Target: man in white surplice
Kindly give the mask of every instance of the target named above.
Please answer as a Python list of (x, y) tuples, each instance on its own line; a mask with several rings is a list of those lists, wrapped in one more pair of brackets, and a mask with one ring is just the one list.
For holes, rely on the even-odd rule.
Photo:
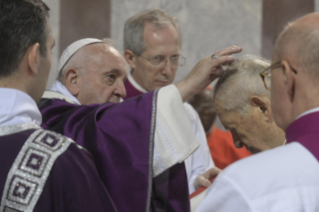
[(229, 211), (244, 212), (261, 211), (270, 212), (287, 211), (292, 212), (296, 211), (314, 212), (319, 210), (319, 140), (319, 90), (317, 89), (319, 80), (319, 48), (319, 13), (312, 13), (299, 19), (285, 28), (276, 41), (272, 65), (261, 73), (261, 79), (264, 83), (264, 88), (271, 92), (271, 104), (275, 123), (286, 132), (287, 144), (255, 155), (237, 162), (226, 169), (221, 173), (208, 191), (204, 201), (198, 209), (197, 212), (224, 212)]

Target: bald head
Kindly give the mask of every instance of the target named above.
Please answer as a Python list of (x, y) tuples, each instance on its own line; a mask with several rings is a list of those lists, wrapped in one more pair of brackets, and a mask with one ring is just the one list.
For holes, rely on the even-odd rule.
[(125, 63), (124, 59), (118, 51), (113, 47), (109, 41), (105, 41), (107, 42), (96, 43), (90, 44), (83, 47), (75, 53), (65, 65), (61, 71), (60, 71), (58, 79), (64, 84), (64, 80), (65, 74), (69, 69), (75, 69), (80, 71), (83, 73), (88, 70), (96, 70), (91, 67), (102, 63), (103, 59), (104, 60), (110, 61), (115, 59), (116, 60), (120, 62)]
[(289, 23), (279, 36), (276, 42), (274, 55), (273, 62), (285, 59), (294, 64), (300, 70), (308, 71), (311, 73), (311, 77), (315, 76), (319, 78), (319, 70), (317, 71), (319, 64), (319, 50), (318, 46), (319, 42), (319, 13), (313, 13), (303, 17), (292, 23)]
[(59, 77), (59, 81), (61, 81), (70, 92), (70, 93), (78, 99), (80, 103), (84, 105), (91, 104), (99, 104), (107, 102), (120, 102), (120, 99), (126, 96), (126, 91), (124, 86), (124, 82), (126, 79), (127, 74), (126, 69), (126, 63), (124, 59), (118, 51), (108, 43), (102, 43), (95, 43), (84, 46), (74, 54), (61, 71)]

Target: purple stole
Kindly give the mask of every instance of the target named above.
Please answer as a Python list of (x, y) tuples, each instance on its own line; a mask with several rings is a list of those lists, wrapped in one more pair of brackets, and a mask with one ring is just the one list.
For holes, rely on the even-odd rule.
[[(172, 197), (177, 196), (175, 197), (181, 196), (182, 192), (176, 190), (176, 189), (184, 187), (184, 192), (188, 192), (188, 183), (186, 186), (185, 182), (182, 181), (174, 176), (186, 176), (186, 181), (188, 181), (187, 178), (186, 170), (184, 164), (178, 164), (155, 178), (154, 181), (155, 184), (153, 192), (152, 196), (163, 196), (167, 195), (168, 191), (172, 192), (173, 193)], [(126, 89), (127, 94), (125, 98), (122, 98), (125, 100), (142, 95), (144, 94), (144, 93), (135, 88), (129, 80), (126, 80), (124, 84)], [(180, 211), (176, 208), (182, 208), (177, 206), (175, 206), (176, 210), (172, 209), (171, 208), (166, 202), (165, 207), (160, 207), (160, 204), (158, 204), (157, 208), (162, 208), (163, 211)], [(185, 208), (181, 211), (186, 211), (191, 210), (186, 208), (186, 205), (190, 205), (185, 203)], [(186, 202), (186, 196), (185, 198), (185, 202)], [(190, 198), (188, 197), (187, 197), (188, 200)], [(157, 211), (155, 210), (153, 209), (153, 211)]]
[(290, 125), (286, 131), (287, 144), (288, 143), (293, 142), (295, 141), (300, 143), (301, 144), (311, 152), (314, 156), (319, 162), (319, 112), (315, 112), (306, 115), (299, 118)]
[(49, 129), (58, 132), (71, 138), (78, 144), (86, 148), (93, 156), (97, 169), (102, 180), (109, 192), (118, 210), (122, 212), (131, 211), (176, 211), (185, 212), (190, 211), (190, 205), (188, 195), (188, 189), (187, 178), (184, 163), (178, 164), (174, 166), (165, 172), (153, 179), (153, 152), (156, 112), (157, 92), (151, 92), (144, 95), (127, 100), (120, 104), (108, 103), (101, 105), (84, 105), (82, 106), (71, 104), (62, 100), (54, 99), (42, 99), (39, 105), (43, 118), (42, 128)]

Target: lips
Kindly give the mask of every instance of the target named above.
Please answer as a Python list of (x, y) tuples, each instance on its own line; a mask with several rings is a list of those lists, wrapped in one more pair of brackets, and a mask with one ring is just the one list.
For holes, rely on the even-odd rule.
[(169, 83), (170, 82), (162, 81), (156, 81), (156, 83), (163, 84), (165, 85)]

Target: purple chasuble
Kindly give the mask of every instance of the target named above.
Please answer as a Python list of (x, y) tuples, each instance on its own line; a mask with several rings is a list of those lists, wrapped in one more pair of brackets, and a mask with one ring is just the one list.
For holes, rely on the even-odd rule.
[[(1, 203), (2, 211), (22, 212), (28, 210), (36, 212), (81, 212), (96, 211), (100, 212), (105, 211), (116, 211), (113, 203), (100, 179), (90, 155), (84, 150), (79, 148), (73, 141), (61, 135), (40, 129), (23, 129), (17, 133), (17, 126), (0, 127), (0, 165), (1, 169), (0, 176), (0, 190), (3, 194)], [(15, 131), (11, 134), (8, 133), (8, 129)]]
[(299, 118), (290, 125), (286, 131), (286, 135), (287, 141), (288, 143), (293, 142), (295, 141), (300, 143), (312, 153), (316, 158), (319, 162), (319, 112), (315, 112), (306, 115)]
[(54, 99), (42, 99), (39, 105), (43, 118), (42, 127), (48, 129), (58, 132), (73, 139), (80, 145), (86, 148), (92, 155), (101, 178), (109, 192), (118, 210), (122, 212), (135, 211), (178, 211), (185, 212), (190, 211), (190, 206), (188, 194), (187, 178), (184, 163), (178, 164), (158, 176), (153, 181), (153, 153), (156, 111), (157, 92), (153, 92), (125, 101), (119, 104), (109, 103), (101, 105), (75, 105), (62, 100)]

